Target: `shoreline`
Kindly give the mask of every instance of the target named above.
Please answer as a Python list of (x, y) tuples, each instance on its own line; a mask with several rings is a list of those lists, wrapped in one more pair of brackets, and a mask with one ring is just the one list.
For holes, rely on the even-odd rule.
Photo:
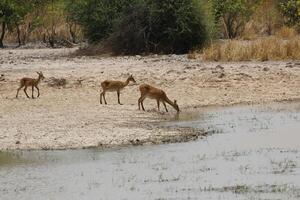
[[(76, 49), (16, 49), (0, 50), (0, 74), (4, 74), (4, 79), (0, 81), (0, 150), (33, 149), (79, 149), (102, 146), (108, 148), (116, 146), (165, 143), (194, 139), (204, 133), (198, 130), (191, 131), (173, 130), (154, 125), (155, 123), (164, 122), (172, 119), (175, 112), (169, 105), (169, 113), (157, 112), (156, 102), (152, 100), (145, 100), (146, 113), (138, 110), (137, 101), (139, 97), (138, 84), (148, 83), (164, 90), (171, 100), (177, 99), (180, 108), (184, 113), (194, 109), (200, 110), (204, 107), (228, 106), (269, 103), (280, 101), (300, 101), (300, 66), (298, 61), (260, 62), (204, 62), (200, 60), (189, 60), (186, 55), (170, 55), (118, 57), (71, 57), (67, 56)], [(122, 91), (121, 98), (122, 106), (117, 105), (117, 94), (108, 92), (107, 99), (108, 105), (99, 105), (99, 88), (101, 81), (108, 79), (117, 80), (125, 80), (132, 73), (138, 85), (130, 85)], [(14, 99), (20, 78), (25, 76), (36, 78), (35, 71), (42, 71), (46, 79), (41, 83), (40, 88), (41, 95), (39, 99), (26, 99), (22, 90), (18, 99)], [(31, 90), (27, 91), (31, 94)]]

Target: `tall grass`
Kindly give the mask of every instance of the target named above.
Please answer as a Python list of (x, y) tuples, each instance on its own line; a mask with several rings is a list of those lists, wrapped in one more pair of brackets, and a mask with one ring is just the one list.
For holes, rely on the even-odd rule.
[(206, 48), (202, 51), (202, 57), (204, 60), (217, 61), (243, 61), (256, 60), (260, 61), (277, 60), (288, 60), (292, 59), (295, 60), (300, 59), (300, 35), (286, 39), (278, 36), (273, 36), (261, 38), (254, 40), (249, 41), (237, 40), (233, 40), (215, 43), (210, 46)]

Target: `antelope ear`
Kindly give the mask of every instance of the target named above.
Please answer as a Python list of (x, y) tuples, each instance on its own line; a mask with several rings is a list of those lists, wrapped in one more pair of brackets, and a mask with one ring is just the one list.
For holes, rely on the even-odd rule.
[(40, 72), (36, 71), (37, 74), (40, 74)]
[(178, 103), (177, 102), (177, 100), (174, 100), (174, 104)]

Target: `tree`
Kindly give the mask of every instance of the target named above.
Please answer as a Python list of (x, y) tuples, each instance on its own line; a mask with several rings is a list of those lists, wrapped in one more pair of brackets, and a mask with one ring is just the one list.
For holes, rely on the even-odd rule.
[[(254, 9), (253, 14), (250, 21), (251, 26), (249, 27), (251, 28), (250, 33), (256, 33), (270, 35), (274, 34), (278, 28), (279, 29), (283, 24), (282, 15), (279, 10), (278, 7), (278, 0), (262, 0), (255, 5), (254, 4)], [(249, 33), (249, 29), (248, 27), (248, 31)]]
[(32, 3), (28, 0), (24, 0), (20, 1), (16, 0), (2, 0), (0, 3), (0, 18), (1, 28), (0, 43), (0, 47), (3, 48), (3, 40), (7, 29), (11, 31), (16, 27), (17, 27), (17, 31), (19, 44), (21, 43), (20, 40), (20, 33), (19, 26), (22, 21), (27, 13), (30, 11), (30, 3)]
[(16, 5), (15, 3), (13, 18), (12, 16), (12, 21), (11, 26), (9, 26), (7, 27), (11, 30), (16, 29), (17, 33), (17, 38), (19, 46), (20, 46), (25, 43), (21, 41), (21, 34), (20, 25), (24, 23), (24, 19), (27, 14), (32, 10), (32, 1), (30, 0), (21, 0), (23, 1), (18, 1)]
[(16, 28), (19, 45), (24, 45), (30, 37), (31, 33), (42, 26), (43, 22), (43, 18), (41, 17), (47, 14), (46, 9), (47, 5), (50, 4), (50, 0), (22, 0), (25, 10), (27, 11), (25, 15), (21, 21), (17, 24)]
[(225, 34), (228, 39), (231, 39), (236, 37), (243, 32), (246, 23), (249, 19), (252, 13), (252, 6), (260, 0), (211, 0), (213, 5), (213, 10), (216, 22), (221, 24), (224, 28)]
[(119, 18), (124, 8), (132, 4), (136, 0), (77, 0), (79, 1), (73, 2), (72, 6), (69, 7), (68, 12), (70, 13), (71, 19), (80, 24), (83, 28), (86, 38), (91, 42), (96, 42), (100, 41), (107, 36), (112, 33), (113, 29), (114, 22)]
[(82, 0), (65, 0), (65, 9), (64, 7), (65, 12), (66, 22), (68, 25), (70, 35), (73, 43), (75, 43), (77, 42), (77, 38), (76, 34), (78, 27), (78, 22), (82, 20), (80, 20), (81, 15), (85, 15), (82, 13), (78, 14), (77, 12), (81, 9), (81, 6), (83, 6), (85, 2)]
[(115, 25), (114, 31), (111, 37), (111, 42), (114, 52), (127, 54), (150, 53), (185, 53), (195, 46), (202, 46), (206, 40), (207, 36), (206, 27), (204, 22), (204, 18), (199, 1), (189, 0), (166, 0), (162, 1), (158, 0), (146, 0), (126, 8), (122, 14), (122, 16)]
[(4, 0), (0, 2), (0, 20), (1, 26), (0, 43), (0, 48), (2, 48), (4, 47), (3, 43), (3, 39), (4, 39), (7, 27), (7, 25), (11, 23), (14, 15), (14, 6), (13, 4), (14, 2), (10, 0)]
[(184, 53), (194, 47), (203, 45), (206, 40), (207, 36), (206, 26), (204, 14), (202, 11), (202, 0), (135, 0), (90, 0), (84, 1), (80, 0), (70, 8), (72, 19), (82, 25), (84, 32), (90, 43), (94, 43), (103, 42), (109, 45), (115, 53), (132, 54), (155, 52), (158, 53)]
[(280, 0), (280, 2), (279, 4), (282, 12), (284, 16), (284, 18), (286, 25), (291, 26), (300, 25), (300, 0)]

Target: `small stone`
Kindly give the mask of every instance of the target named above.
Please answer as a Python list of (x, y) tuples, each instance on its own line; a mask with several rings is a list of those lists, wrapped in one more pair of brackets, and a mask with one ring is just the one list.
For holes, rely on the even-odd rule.
[(226, 75), (224, 73), (220, 73), (218, 77), (218, 78), (222, 78)]
[(20, 144), (20, 141), (16, 141), (15, 145), (16, 144)]
[(268, 71), (271, 70), (267, 67), (264, 67), (263, 70), (264, 71)]
[(224, 67), (220, 66), (222, 65), (217, 65), (215, 68), (217, 69), (224, 70)]

